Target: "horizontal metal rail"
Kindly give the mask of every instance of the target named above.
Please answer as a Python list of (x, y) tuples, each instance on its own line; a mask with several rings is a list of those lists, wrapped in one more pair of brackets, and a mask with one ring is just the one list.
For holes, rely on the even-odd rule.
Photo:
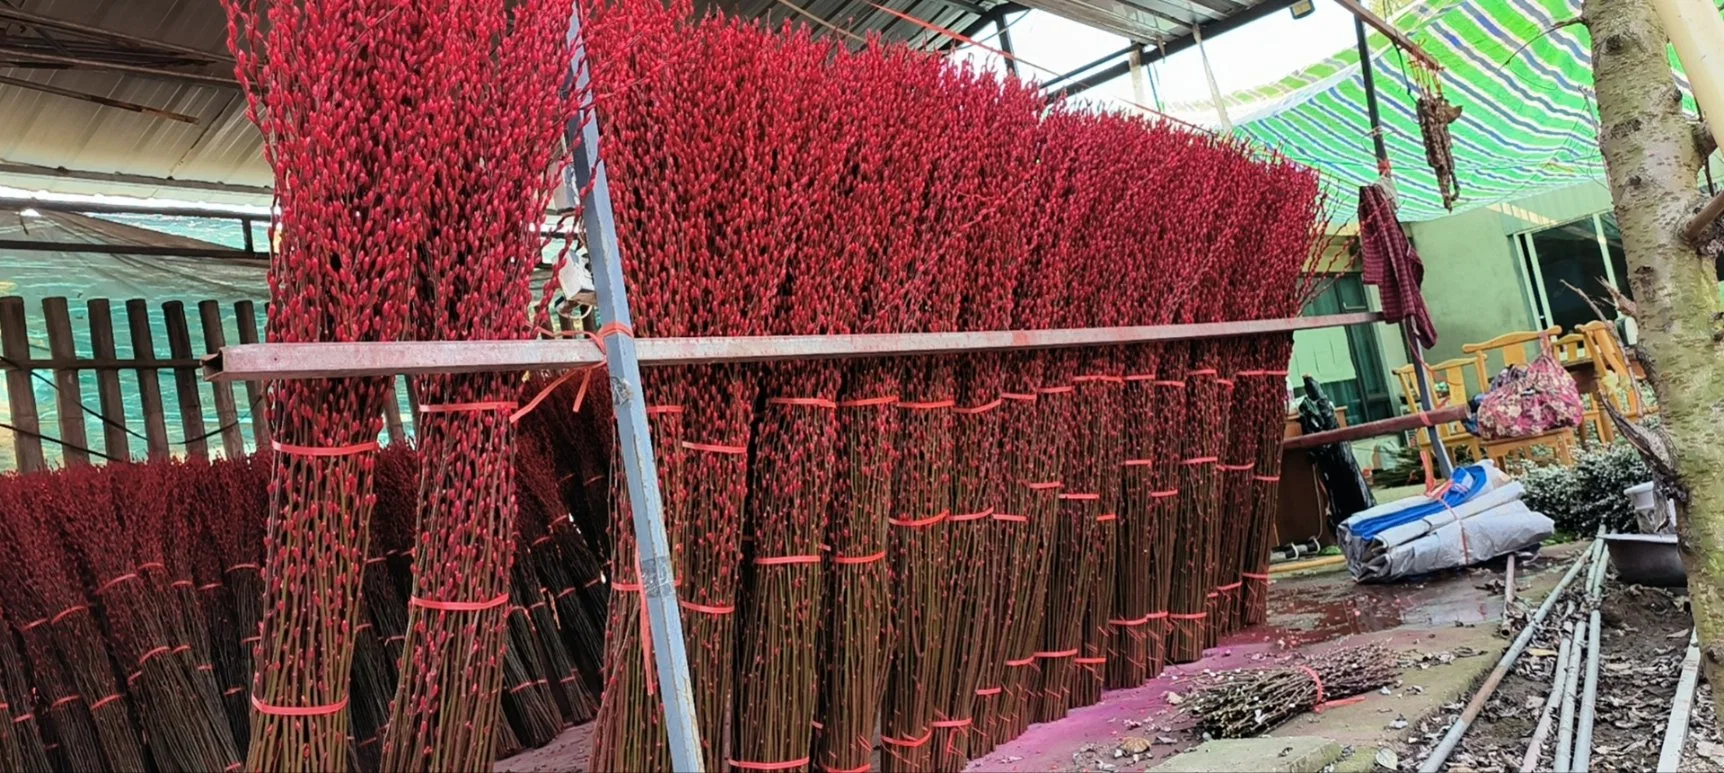
[[(636, 343), (642, 367), (793, 360), (927, 355), (1119, 345), (1246, 336), (1373, 323), (1383, 319), (1378, 311), (1349, 314), (1215, 323), (1074, 329), (865, 335), (676, 338), (642, 338)], [(379, 375), (565, 369), (594, 366), (604, 361), (604, 353), (590, 339), (537, 340), (329, 343), (271, 343), (228, 346), (204, 360), (204, 378), (214, 381), (358, 377)]]

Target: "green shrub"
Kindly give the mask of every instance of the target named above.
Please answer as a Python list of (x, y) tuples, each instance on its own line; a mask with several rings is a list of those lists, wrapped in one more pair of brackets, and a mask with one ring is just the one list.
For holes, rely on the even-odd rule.
[(1588, 447), (1577, 452), (1574, 467), (1568, 468), (1557, 465), (1529, 466), (1517, 472), (1519, 479), (1525, 487), (1523, 500), (1528, 507), (1551, 518), (1558, 532), (1583, 537), (1592, 536), (1601, 522), (1611, 532), (1636, 532), (1633, 504), (1623, 490), (1651, 479), (1651, 473), (1637, 453), (1625, 443), (1618, 442), (1606, 447)]

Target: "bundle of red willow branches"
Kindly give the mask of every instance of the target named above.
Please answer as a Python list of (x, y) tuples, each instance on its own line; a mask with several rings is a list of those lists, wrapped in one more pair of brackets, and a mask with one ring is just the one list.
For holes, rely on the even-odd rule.
[[(1231, 484), (1264, 441), (1224, 447), (1235, 436), (1266, 437), (1278, 421), (1259, 386), (1231, 391), (1265, 366), (1236, 366), (1227, 346), (1208, 343), (1030, 354), (650, 371), (646, 383), (681, 597), (707, 768), (867, 770), (876, 748), (884, 769), (952, 769), (1041, 719), (1094, 699), (1103, 685), (1133, 686), (1158, 672), (1170, 619), (1180, 658), (1194, 657), (1238, 606), (1233, 582), (1255, 564), (1257, 510), (1261, 474)], [(1320, 211), (1314, 175), (1249, 147), (1140, 119), (1050, 106), (1021, 85), (872, 41), (856, 47), (695, 13), (687, 3), (595, 3), (587, 23), (604, 157), (611, 173), (620, 245), (641, 335), (823, 334), (1097, 326), (1231, 320), (1296, 312)], [(651, 767), (668, 761), (636, 586), (631, 525), (614, 506), (611, 576), (622, 594), (607, 627), (607, 673), (596, 759), (600, 767)]]

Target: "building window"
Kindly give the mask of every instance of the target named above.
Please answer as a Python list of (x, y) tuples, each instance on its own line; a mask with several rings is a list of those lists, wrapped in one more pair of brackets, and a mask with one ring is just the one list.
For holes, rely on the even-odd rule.
[[(1605, 213), (1538, 230), (1519, 233), (1512, 237), (1519, 259), (1533, 316), (1539, 327), (1559, 326), (1565, 331), (1594, 320), (1598, 317), (1576, 289), (1596, 298), (1605, 294), (1601, 283), (1608, 283), (1630, 298), (1626, 264), (1614, 215)], [(1608, 303), (1600, 303), (1604, 312), (1613, 318), (1615, 313)]]

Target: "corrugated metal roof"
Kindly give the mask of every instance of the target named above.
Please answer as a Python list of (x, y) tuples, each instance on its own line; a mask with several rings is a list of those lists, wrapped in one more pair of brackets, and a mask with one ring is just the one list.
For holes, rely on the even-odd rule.
[[(127, 72), (8, 66), (28, 55), (88, 57), (122, 52), (129, 63), (165, 67), (206, 77), (232, 78), (223, 63), (187, 64), (186, 50), (226, 57), (226, 16), (218, 0), (0, 0), (0, 153), (0, 185), (66, 193), (113, 193), (239, 203), (267, 203), (272, 174), (261, 158), (261, 138), (245, 116), (245, 100), (236, 88)], [(1040, 8), (1147, 44), (1187, 36), (1193, 24), (1205, 24), (1246, 10), (1264, 0), (1026, 0), (1022, 6)], [(797, 8), (857, 37), (877, 33), (888, 39), (930, 48), (943, 42), (940, 34), (879, 10), (868, 0), (697, 0), (697, 6), (772, 21), (807, 21)], [(1003, 6), (1002, 0), (872, 0), (943, 28), (962, 31), (984, 17), (985, 9)], [(59, 43), (45, 40), (35, 26), (7, 18), (9, 10), (185, 49), (178, 52), (159, 46), (150, 51), (65, 29), (50, 33)], [(68, 91), (180, 114), (193, 122), (67, 97)], [(5, 82), (20, 80), (49, 87), (53, 94)], [(834, 34), (816, 26), (816, 34)]]
[[(0, 66), (0, 76), (182, 114), (197, 120), (190, 123), (0, 83), (0, 185), (68, 193), (115, 193), (250, 203), (265, 201), (272, 176), (261, 156), (261, 138), (246, 117), (243, 95), (231, 87), (177, 81), (148, 75), (80, 69), (48, 69)], [(24, 0), (19, 9), (27, 13), (221, 55), (226, 54), (226, 17), (218, 0)], [(878, 32), (890, 39), (924, 44), (935, 34), (881, 12), (862, 0), (802, 0), (794, 5), (858, 35)], [(967, 0), (881, 0), (881, 4), (957, 30), (977, 20), (981, 8)], [(788, 0), (723, 0), (712, 5), (750, 17), (779, 21), (798, 17)], [(0, 19), (0, 47), (45, 44), (29, 25)], [(230, 75), (220, 64), (173, 69), (222, 76)], [(53, 33), (56, 37), (77, 40), (77, 34)]]

